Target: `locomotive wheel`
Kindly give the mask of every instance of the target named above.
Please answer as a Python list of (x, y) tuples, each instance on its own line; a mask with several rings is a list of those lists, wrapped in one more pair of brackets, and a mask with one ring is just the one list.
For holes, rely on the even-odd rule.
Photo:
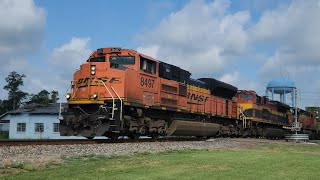
[(141, 134), (135, 133), (131, 133), (128, 137), (131, 139), (139, 139), (140, 135)]
[(109, 134), (107, 137), (113, 140), (115, 140), (119, 138), (119, 134), (115, 133), (111, 133), (113, 134)]
[(158, 139), (160, 137), (159, 133), (151, 133), (151, 137), (154, 139)]

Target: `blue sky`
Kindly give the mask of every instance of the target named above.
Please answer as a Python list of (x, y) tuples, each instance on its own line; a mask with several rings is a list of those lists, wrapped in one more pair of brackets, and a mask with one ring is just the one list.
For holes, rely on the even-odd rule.
[[(192, 72), (195, 78), (206, 77), (213, 77), (232, 84), (242, 89), (253, 89), (264, 96), (266, 84), (273, 78), (285, 77), (294, 80), (301, 93), (301, 106), (320, 106), (320, 81), (317, 77), (320, 71), (320, 53), (316, 47), (320, 47), (320, 21), (320, 0), (301, 1), (297, 0), (245, 0), (241, 1), (221, 0), (141, 0), (137, 1), (125, 0), (114, 1), (96, 0), (87, 1), (71, 0), (61, 2), (50, 0), (2, 0), (0, 4), (0, 73), (0, 86), (4, 85), (4, 79), (10, 71), (16, 71), (27, 75), (24, 88), (27, 92), (36, 93), (42, 89), (53, 90), (58, 90), (63, 97), (73, 73), (92, 51), (100, 47), (117, 46), (131, 48), (164, 61), (178, 65)], [(6, 98), (6, 92), (1, 90), (0, 99)]]
[(134, 39), (135, 34), (142, 31), (146, 28), (158, 22), (172, 11), (174, 11), (182, 7), (187, 1), (180, 0), (178, 1), (152, 1), (148, 0), (132, 1), (128, 0), (124, 1), (108, 1), (102, 0), (86, 1), (70, 0), (63, 2), (63, 5), (54, 1), (44, 0), (37, 0), (36, 4), (46, 9), (47, 13), (47, 21), (45, 35), (45, 43), (49, 49), (59, 46), (60, 44), (70, 40), (70, 37), (91, 37), (91, 42), (90, 43), (91, 47), (96, 48), (103, 46), (110, 46), (114, 45), (135, 48), (137, 44)]

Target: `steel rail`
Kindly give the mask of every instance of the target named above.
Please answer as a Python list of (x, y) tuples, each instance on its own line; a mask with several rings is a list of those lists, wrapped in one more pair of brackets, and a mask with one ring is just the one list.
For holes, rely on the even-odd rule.
[(138, 139), (115, 139), (117, 140), (109, 139), (58, 139), (49, 139), (33, 140), (27, 139), (29, 140), (0, 140), (0, 147), (7, 146), (18, 146), (37, 145), (63, 145), (84, 144), (101, 144), (106, 143), (104, 144), (113, 143), (133, 143), (154, 142), (163, 142), (184, 141), (199, 141), (208, 140), (204, 138), (175, 137), (161, 137), (157, 139), (148, 138)]

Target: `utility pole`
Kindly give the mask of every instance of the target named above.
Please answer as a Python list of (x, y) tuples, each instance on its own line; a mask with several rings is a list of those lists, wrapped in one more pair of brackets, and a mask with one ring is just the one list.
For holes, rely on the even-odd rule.
[(291, 140), (293, 140), (295, 142), (301, 141), (302, 140), (306, 142), (308, 139), (309, 141), (309, 134), (298, 134), (298, 130), (299, 131), (301, 130), (300, 123), (299, 121), (298, 123), (298, 115), (297, 98), (297, 89), (294, 89), (295, 106), (294, 109), (294, 123), (292, 125), (291, 130), (296, 132), (292, 134), (286, 134), (285, 137), (288, 141)]

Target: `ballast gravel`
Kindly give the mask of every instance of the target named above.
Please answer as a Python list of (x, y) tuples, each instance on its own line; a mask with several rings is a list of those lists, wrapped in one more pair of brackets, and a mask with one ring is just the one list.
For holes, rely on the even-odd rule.
[(246, 142), (240, 142), (225, 140), (210, 140), (208, 141), (191, 141), (169, 142), (151, 142), (129, 143), (123, 143), (89, 144), (61, 145), (50, 145), (8, 146), (4, 146), (0, 147), (0, 166), (4, 166), (12, 164), (25, 163), (29, 163), (35, 165), (39, 165), (47, 163), (53, 161), (60, 161), (62, 157), (66, 157), (88, 155), (102, 155), (106, 156), (119, 155), (128, 155), (141, 152), (152, 152), (152, 153), (165, 151), (170, 150), (200, 149), (220, 149), (229, 148), (234, 149), (241, 148), (251, 146)]

